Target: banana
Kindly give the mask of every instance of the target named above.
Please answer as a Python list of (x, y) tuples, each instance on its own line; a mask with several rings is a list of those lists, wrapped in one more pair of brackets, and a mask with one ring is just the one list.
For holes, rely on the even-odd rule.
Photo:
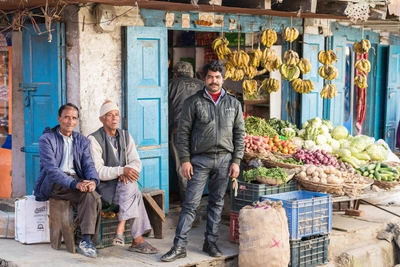
[(229, 55), (231, 52), (229, 48), (228, 49), (229, 41), (224, 37), (220, 36), (213, 40), (212, 47), (219, 59), (223, 60), (227, 59)]
[(323, 88), (321, 92), (320, 91), (320, 96), (323, 98), (331, 99), (337, 95), (337, 87), (333, 84), (326, 83)]
[(269, 47), (273, 46), (273, 45), (277, 40), (277, 34), (273, 29), (263, 30), (261, 37), (261, 42), (264, 46)]
[(258, 85), (256, 80), (244, 80), (242, 84), (243, 93), (247, 99), (254, 99), (255, 97), (256, 92), (257, 94)]
[(292, 86), (295, 91), (302, 94), (307, 94), (313, 91), (314, 89), (314, 85), (312, 81), (308, 79), (309, 80), (302, 80), (301, 78), (297, 78), (292, 81)]
[(299, 34), (299, 30), (298, 32), (297, 28), (291, 27), (286, 27), (284, 30), (283, 35), (283, 39), (284, 37), (285, 41), (291, 42), (295, 41), (298, 38)]
[(282, 64), (279, 70), (283, 78), (289, 81), (291, 81), (299, 77), (300, 75), (300, 69), (296, 66), (291, 66), (286, 64)]
[(368, 52), (371, 47), (371, 44), (369, 40), (367, 39), (363, 39), (359, 42), (355, 42), (353, 45), (353, 51), (357, 54), (362, 55)]
[(323, 64), (326, 65), (331, 65), (337, 61), (339, 59), (333, 50), (320, 50), (318, 54), (318, 61)]
[(309, 59), (305, 58), (301, 58), (297, 64), (297, 65), (299, 68), (302, 74), (304, 74), (308, 73), (311, 69), (311, 63)]
[(354, 84), (360, 88), (362, 89), (366, 89), (368, 86), (367, 80), (367, 76), (366, 74), (361, 72), (362, 73), (357, 74), (354, 79)]
[(268, 92), (268, 93), (277, 92), (280, 88), (280, 83), (277, 79), (271, 78), (267, 78), (263, 80), (260, 88)]
[(298, 53), (292, 50), (288, 50), (286, 51), (285, 51), (283, 59), (284, 63), (290, 66), (294, 66), (297, 65), (300, 60), (299, 57)]
[(318, 74), (322, 77), (327, 80), (332, 80), (337, 78), (339, 73), (337, 68), (335, 66), (331, 65), (321, 65), (318, 70)]
[(356, 61), (353, 67), (361, 72), (366, 73), (370, 72), (371, 68), (371, 63), (366, 59), (360, 59)]

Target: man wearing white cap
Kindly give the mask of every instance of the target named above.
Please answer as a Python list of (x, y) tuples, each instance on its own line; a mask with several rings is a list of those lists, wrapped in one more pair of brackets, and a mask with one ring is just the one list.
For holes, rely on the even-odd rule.
[[(113, 242), (113, 245), (119, 245), (124, 246), (124, 233), (126, 220), (130, 220), (131, 235), (133, 239), (131, 245), (128, 250), (134, 252), (149, 254), (158, 253), (157, 249), (144, 240), (142, 235), (150, 231), (151, 227), (138, 184), (142, 165), (136, 149), (134, 140), (130, 134), (124, 130), (118, 128), (120, 121), (120, 112), (118, 106), (109, 99), (102, 106), (100, 110), (100, 120), (104, 125), (88, 137), (91, 142), (91, 154), (97, 171), (102, 184), (106, 184), (113, 190), (101, 190), (102, 200), (111, 203), (119, 205), (119, 222)], [(103, 188), (100, 184), (99, 189)]]

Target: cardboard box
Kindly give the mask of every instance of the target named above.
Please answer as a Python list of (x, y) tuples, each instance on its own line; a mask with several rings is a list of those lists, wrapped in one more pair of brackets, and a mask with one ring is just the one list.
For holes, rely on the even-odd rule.
[(28, 195), (21, 199), (16, 200), (15, 205), (15, 240), (25, 244), (42, 243), (50, 243), (49, 218), (49, 201), (43, 202), (36, 201), (34, 195)]
[(14, 212), (9, 212), (1, 211), (0, 209), (0, 238), (15, 238), (15, 216)]

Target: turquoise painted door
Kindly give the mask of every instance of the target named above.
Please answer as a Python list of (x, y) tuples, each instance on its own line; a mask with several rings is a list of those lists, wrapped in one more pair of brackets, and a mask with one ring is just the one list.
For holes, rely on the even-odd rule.
[(343, 125), (344, 119), (344, 97), (345, 87), (346, 67), (345, 63), (346, 57), (346, 38), (338, 36), (333, 36), (333, 50), (338, 57), (338, 61), (333, 65), (338, 69), (339, 73), (338, 77), (331, 82), (336, 85), (338, 91), (337, 96), (327, 101), (329, 104), (329, 114), (328, 119), (336, 126)]
[(153, 188), (165, 190), (165, 212), (168, 212), (168, 201), (169, 197), (168, 190), (168, 107), (167, 97), (168, 95), (167, 50), (167, 29), (164, 27), (135, 27), (131, 26), (126, 28), (126, 48), (127, 52), (126, 65), (126, 97), (125, 101), (127, 116), (127, 126), (135, 141), (143, 166), (141, 176), (142, 186), (146, 188)]
[(400, 109), (398, 106), (400, 102), (400, 95), (399, 91), (400, 87), (400, 46), (390, 46), (389, 48), (388, 63), (389, 61), (387, 76), (386, 104), (385, 125), (384, 139), (391, 149), (394, 150), (395, 146), (396, 136), (396, 130), (398, 123), (400, 115)]
[(310, 79), (312, 80), (314, 84), (314, 89), (312, 93), (306, 94), (301, 94), (301, 108), (300, 125), (307, 120), (316, 117), (322, 118), (323, 112), (323, 99), (319, 95), (322, 89), (323, 85), (323, 78), (318, 75), (318, 69), (321, 64), (318, 60), (318, 53), (320, 50), (324, 50), (324, 42), (325, 40), (323, 35), (319, 35), (303, 34), (303, 57), (307, 58), (311, 61), (312, 67), (309, 73), (303, 75), (303, 80)]
[[(20, 86), (23, 92), (24, 102), (24, 134), (25, 142), (23, 150), (25, 154), (26, 194), (32, 194), (35, 182), (39, 174), (40, 164), (38, 140), (46, 126), (53, 127), (58, 124), (57, 117), (58, 108), (65, 98), (65, 85), (64, 81), (65, 59), (63, 50), (64, 46), (64, 28), (63, 24), (55, 23), (51, 25), (52, 40), (48, 41), (49, 34), (37, 34), (30, 23), (23, 27), (22, 40), (22, 73), (23, 81)], [(45, 24), (37, 24), (41, 32), (46, 32)]]
[(375, 139), (379, 139), (383, 138), (385, 130), (385, 115), (386, 111), (385, 107), (386, 99), (385, 95), (387, 86), (388, 64), (388, 53), (389, 47), (386, 45), (378, 45), (377, 47), (376, 66), (380, 66), (376, 68), (376, 80), (375, 78), (376, 83), (375, 87), (376, 89), (373, 96), (370, 98), (374, 98), (375, 103), (374, 118), (374, 124), (373, 129), (374, 127), (373, 135)]

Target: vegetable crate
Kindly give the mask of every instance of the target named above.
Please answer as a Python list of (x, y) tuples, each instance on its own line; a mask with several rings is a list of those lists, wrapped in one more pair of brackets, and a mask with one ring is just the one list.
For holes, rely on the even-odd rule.
[(259, 184), (249, 183), (242, 181), (238, 180), (238, 192), (236, 197), (234, 196), (234, 192), (235, 191), (231, 190), (231, 211), (240, 211), (240, 209), (247, 205), (251, 205), (254, 201), (259, 201), (261, 196), (286, 192), (295, 191), (297, 188), (297, 182), (294, 178), (287, 183), (283, 185), (271, 186), (264, 184)]
[[(98, 236), (97, 248), (102, 248), (107, 247), (112, 245), (113, 239), (114, 238), (116, 229), (119, 222), (118, 218), (106, 218), (102, 217)], [(132, 238), (130, 229), (130, 225), (129, 220), (127, 220), (125, 226), (124, 234), (124, 238), (125, 244), (130, 243), (132, 242)], [(79, 226), (78, 226), (76, 230), (76, 232), (75, 239), (77, 243), (80, 242), (81, 238), (81, 232)]]
[(239, 243), (239, 222), (238, 220), (239, 216), (239, 212), (235, 211), (231, 211), (230, 214), (230, 241), (235, 243)]
[(323, 235), (321, 236), (307, 237), (300, 240), (294, 240), (290, 241), (291, 260), (289, 266), (294, 267), (311, 267), (324, 264), (328, 262), (328, 253), (329, 239), (329, 235)]
[(260, 199), (264, 200), (267, 198), (271, 200), (277, 201), (281, 200), (285, 209), (288, 220), (288, 224), (290, 237), (291, 240), (298, 240), (304, 237), (320, 234), (328, 234), (332, 229), (332, 195), (317, 192), (313, 192), (302, 190), (289, 192), (264, 196)]

